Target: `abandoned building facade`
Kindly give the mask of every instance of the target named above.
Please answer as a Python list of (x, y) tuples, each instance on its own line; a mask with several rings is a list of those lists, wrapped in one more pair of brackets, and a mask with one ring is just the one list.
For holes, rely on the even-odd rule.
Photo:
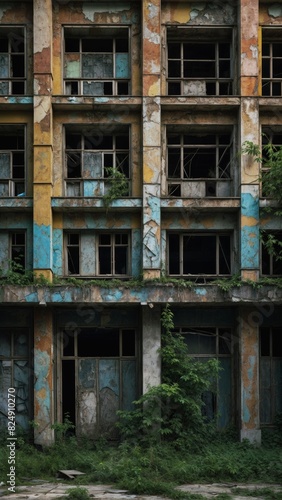
[[(183, 334), (190, 354), (200, 359), (218, 358), (222, 367), (215, 392), (204, 394), (207, 415), (216, 418), (219, 429), (235, 426), (240, 438), (260, 443), (262, 428), (273, 426), (277, 414), (282, 411), (282, 293), (274, 282), (282, 273), (282, 264), (261, 245), (260, 231), (282, 233), (281, 218), (263, 214), (262, 208), (273, 202), (262, 195), (260, 164), (252, 156), (239, 154), (246, 140), (261, 146), (265, 137), (275, 145), (282, 145), (282, 6), (276, 2), (252, 0), (187, 1), (183, 0), (86, 1), (50, 0), (9, 0), (0, 3), (0, 299), (0, 422), (7, 427), (8, 389), (15, 388), (17, 425), (26, 429), (34, 420), (34, 441), (44, 446), (54, 442), (53, 422), (61, 422), (68, 412), (79, 436), (113, 435), (117, 409), (130, 409), (134, 400), (149, 388), (161, 382), (161, 311), (169, 303), (174, 315), (175, 329)], [(34, 272), (35, 282), (25, 282), (24, 270)], [(235, 275), (242, 279), (238, 286), (228, 286)]]

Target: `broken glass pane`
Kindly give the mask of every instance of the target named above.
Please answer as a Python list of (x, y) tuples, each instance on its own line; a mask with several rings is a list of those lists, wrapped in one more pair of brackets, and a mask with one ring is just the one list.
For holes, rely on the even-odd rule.
[(14, 336), (14, 355), (17, 356), (27, 356), (28, 354), (28, 340), (27, 333), (25, 332), (16, 332)]
[(84, 152), (83, 155), (83, 177), (86, 178), (101, 178), (102, 176), (102, 154), (100, 153), (96, 153)]
[(8, 78), (9, 76), (9, 59), (8, 55), (4, 54), (0, 54), (0, 78)]
[(128, 54), (124, 53), (117, 53), (115, 57), (116, 68), (115, 69), (115, 74), (116, 78), (129, 78), (129, 63)]
[(82, 59), (82, 78), (108, 78), (113, 77), (113, 58), (112, 54), (83, 54)]
[(80, 76), (80, 65), (79, 54), (66, 54), (65, 57), (65, 77), (68, 78), (79, 78)]
[(10, 178), (10, 154), (8, 153), (0, 153), (0, 176), (2, 179), (6, 179)]
[(0, 95), (7, 95), (9, 92), (9, 86), (8, 82), (0, 82)]

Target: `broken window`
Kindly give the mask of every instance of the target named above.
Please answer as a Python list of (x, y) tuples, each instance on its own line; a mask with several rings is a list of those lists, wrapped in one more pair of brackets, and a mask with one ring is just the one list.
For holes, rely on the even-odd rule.
[(171, 233), (168, 236), (168, 271), (169, 275), (195, 277), (201, 275), (205, 275), (205, 277), (218, 276), (229, 276), (231, 273), (231, 234), (195, 233), (183, 234)]
[[(261, 196), (266, 197), (270, 195), (264, 185), (268, 186), (267, 185), (267, 176), (270, 171), (269, 160), (275, 160), (275, 155), (273, 158), (273, 154), (277, 153), (281, 150), (282, 146), (282, 131), (281, 127), (262, 127), (262, 157), (261, 180)], [(272, 155), (269, 150), (270, 146), (272, 150)]]
[(7, 400), (9, 387), (16, 390), (12, 393), (15, 397), (15, 407), (16, 423), (25, 429), (28, 429), (30, 417), (31, 404), (30, 397), (30, 380), (29, 355), (30, 351), (28, 330), (21, 328), (9, 329), (0, 328), (0, 391), (1, 395), (0, 402), (0, 425), (7, 426), (7, 420), (8, 402)]
[(167, 133), (167, 187), (169, 196), (196, 197), (212, 197), (217, 196), (222, 197), (231, 195), (231, 168), (233, 153), (233, 141), (231, 131), (226, 130), (218, 130), (219, 133), (211, 133), (202, 129), (200, 132), (179, 132), (175, 129), (168, 128)]
[(271, 232), (264, 232), (262, 236), (261, 245), (261, 274), (268, 276), (282, 276), (282, 233), (275, 230)]
[(219, 427), (223, 428), (230, 425), (232, 417), (232, 366), (231, 362), (232, 358), (232, 333), (231, 328), (201, 327), (203, 328), (195, 327), (183, 328), (175, 328), (174, 331), (182, 335), (187, 346), (189, 355), (193, 356), (199, 361), (204, 362), (210, 359), (218, 359), (220, 368), (217, 380), (213, 380), (213, 387), (202, 394), (203, 406), (202, 411), (208, 422), (216, 418)]
[(4, 197), (13, 196), (25, 196), (25, 131), (23, 126), (2, 126), (0, 128), (0, 196)]
[(26, 236), (25, 232), (21, 231), (22, 232), (16, 232), (10, 233), (10, 252), (11, 252), (10, 256), (13, 268), (14, 271), (19, 272), (24, 272), (26, 265)]
[(110, 276), (129, 276), (129, 263), (130, 255), (129, 250), (130, 246), (129, 243), (130, 241), (129, 234), (124, 232), (114, 233), (102, 233), (94, 235), (89, 235), (85, 232), (79, 233), (75, 233), (71, 232), (66, 235), (67, 239), (67, 274), (74, 274), (86, 276), (92, 275), (109, 277)]
[(266, 29), (268, 30), (264, 30), (263, 36), (262, 51), (262, 96), (282, 96), (282, 53), (281, 32), (278, 39), (271, 39), (277, 36), (275, 31)]
[(220, 30), (202, 33), (202, 29), (168, 28), (167, 56), (167, 92), (169, 96), (216, 95), (233, 95), (232, 56), (232, 30)]
[(24, 29), (17, 27), (11, 26), (9, 27), (1, 27), (0, 34), (0, 95), (21, 95), (25, 94), (26, 79), (25, 60), (25, 44)]
[(262, 424), (273, 424), (277, 415), (282, 413), (282, 331), (281, 327), (264, 328), (264, 327), (260, 329), (260, 420)]
[(116, 171), (122, 174), (124, 179), (128, 179), (128, 192), (124, 195), (129, 195), (130, 187), (130, 167), (129, 144), (129, 126), (121, 127), (115, 131), (110, 133), (102, 127), (90, 129), (81, 134), (77, 130), (67, 129), (66, 134), (65, 166), (66, 172), (66, 196), (102, 196), (107, 193), (112, 181), (110, 180)]
[(65, 28), (65, 54), (64, 67), (65, 93), (73, 95), (110, 96), (116, 95), (120, 96), (125, 95), (129, 95), (130, 87), (129, 34), (127, 28), (123, 28), (115, 29), (107, 27), (99, 27), (86, 29)]

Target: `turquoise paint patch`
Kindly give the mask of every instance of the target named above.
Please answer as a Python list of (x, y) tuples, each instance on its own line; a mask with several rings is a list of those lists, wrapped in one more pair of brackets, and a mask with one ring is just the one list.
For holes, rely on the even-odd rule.
[(129, 58), (127, 53), (118, 53), (115, 55), (116, 69), (116, 78), (129, 78)]
[(8, 103), (15, 104), (33, 104), (33, 98), (31, 97), (20, 97), (8, 96), (7, 101)]
[(53, 272), (58, 275), (62, 275), (63, 273), (63, 258), (62, 260), (63, 252), (63, 231), (60, 229), (54, 229), (53, 232)]
[(52, 241), (52, 232), (50, 226), (40, 225), (34, 224), (34, 260), (33, 267), (36, 269), (52, 269), (51, 261), (52, 253), (51, 255)]
[(36, 292), (32, 293), (26, 296), (25, 297), (26, 302), (31, 302), (29, 303), (33, 302), (37, 303), (38, 301), (38, 296)]
[(114, 301), (114, 302), (118, 301), (122, 298), (123, 294), (123, 292), (117, 289), (111, 291), (107, 290), (103, 289), (105, 290), (101, 290), (101, 297), (103, 301), (109, 302)]
[(256, 357), (254, 356), (249, 356), (248, 359), (250, 367), (249, 368), (247, 372), (248, 374), (248, 378), (250, 382), (253, 380), (254, 376), (254, 370), (256, 359)]
[(205, 296), (207, 294), (207, 290), (203, 288), (197, 288), (196, 287), (195, 292), (198, 295)]
[(259, 230), (259, 198), (254, 196), (250, 193), (242, 193), (241, 200), (241, 210), (242, 216), (248, 217), (252, 218), (257, 221), (257, 224), (248, 226), (248, 225), (242, 226), (241, 231), (241, 267), (247, 269), (257, 269), (259, 266), (259, 247), (260, 243)]
[(250, 420), (250, 412), (245, 402), (249, 400), (249, 392), (245, 390), (243, 392), (243, 421), (244, 423), (248, 423)]
[[(45, 352), (34, 348), (34, 365), (35, 383), (34, 387), (37, 399), (40, 403), (40, 410), (41, 414), (44, 413), (45, 417), (48, 418), (50, 414), (51, 406), (50, 390), (48, 382), (46, 379), (51, 365), (50, 356)], [(38, 392), (44, 389), (44, 397), (39, 396)]]

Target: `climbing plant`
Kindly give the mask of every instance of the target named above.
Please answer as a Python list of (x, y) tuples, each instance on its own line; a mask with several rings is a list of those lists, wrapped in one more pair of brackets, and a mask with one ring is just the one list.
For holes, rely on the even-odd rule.
[(108, 183), (108, 189), (106, 193), (103, 197), (105, 207), (108, 208), (115, 199), (122, 197), (128, 194), (128, 180), (125, 174), (116, 168), (112, 167), (107, 167), (106, 172)]
[[(258, 180), (262, 183), (262, 193), (264, 197), (274, 200), (276, 203), (266, 207), (262, 210), (267, 213), (270, 213), (274, 216), (282, 216), (282, 146), (275, 146), (269, 142), (263, 145), (262, 148), (250, 141), (247, 141), (243, 144), (242, 153), (253, 157), (255, 161), (259, 163), (263, 167)], [(262, 243), (269, 254), (275, 256), (275, 260), (282, 260), (282, 243), (275, 235), (275, 231), (265, 233), (267, 232), (262, 231), (261, 234)]]
[(210, 429), (202, 413), (203, 404), (202, 399), (203, 392), (210, 389), (217, 376), (219, 367), (217, 360), (210, 360), (206, 362), (201, 362), (190, 356), (187, 346), (182, 336), (174, 332), (173, 313), (167, 305), (161, 314), (162, 330), (162, 344), (160, 349), (162, 376), (162, 384), (152, 387), (135, 403), (135, 409), (131, 411), (119, 411), (119, 425), (122, 438), (149, 445), (153, 442), (164, 440), (169, 441), (180, 447), (187, 447), (189, 443), (195, 445), (200, 443)]

